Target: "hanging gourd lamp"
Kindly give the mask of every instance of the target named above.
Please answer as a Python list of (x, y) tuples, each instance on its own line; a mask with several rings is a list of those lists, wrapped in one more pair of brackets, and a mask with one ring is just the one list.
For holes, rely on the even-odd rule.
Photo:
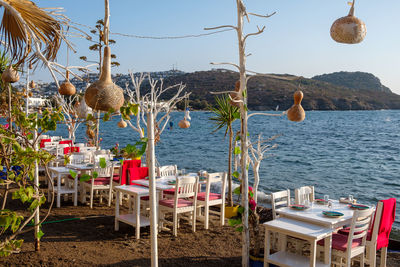
[(190, 127), (190, 123), (186, 118), (186, 116), (183, 120), (179, 121), (178, 126), (181, 128), (185, 129)]
[(287, 111), (287, 116), (290, 121), (299, 122), (303, 121), (305, 118), (305, 112), (302, 106), (301, 107), (301, 102), (303, 98), (303, 92), (299, 90), (294, 93), (294, 103), (292, 107)]
[(29, 87), (30, 89), (34, 89), (36, 86), (35, 82), (32, 80), (31, 82), (30, 80)]
[(76, 93), (76, 89), (74, 85), (69, 81), (69, 73), (67, 70), (66, 75), (66, 81), (60, 85), (59, 89), (59, 93), (62, 95), (69, 96), (74, 95)]
[(127, 123), (122, 119), (118, 122), (118, 127), (121, 128), (126, 128), (127, 127)]
[(366, 28), (365, 23), (358, 18), (354, 16), (354, 8), (355, 0), (353, 0), (349, 13), (347, 16), (337, 19), (332, 25), (330, 30), (330, 34), (333, 40), (340, 43), (352, 44), (356, 44), (362, 42), (366, 35)]
[[(230, 98), (233, 100), (230, 100), (230, 104), (233, 106), (240, 107), (240, 102), (235, 102), (240, 100), (239, 90), (240, 92), (240, 80), (238, 80), (237, 82), (236, 80), (235, 87), (235, 92), (237, 93), (231, 92), (230, 94)], [(236, 101), (231, 101), (234, 100)]]
[(13, 83), (19, 81), (20, 78), (18, 73), (11, 65), (6, 68), (6, 69), (2, 74), (2, 80), (7, 83)]
[(86, 89), (85, 94), (85, 100), (88, 106), (95, 110), (102, 111), (108, 111), (111, 109), (118, 111), (124, 102), (124, 97), (123, 90), (118, 86), (112, 82), (111, 77), (111, 54), (110, 47), (106, 46), (104, 49), (104, 56), (102, 69), (99, 80), (93, 83)]

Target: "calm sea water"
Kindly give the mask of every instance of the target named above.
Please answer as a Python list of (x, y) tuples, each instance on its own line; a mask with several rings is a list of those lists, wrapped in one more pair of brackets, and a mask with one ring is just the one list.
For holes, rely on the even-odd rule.
[[(249, 119), (249, 134), (254, 140), (260, 132), (264, 137), (282, 134), (275, 142), (279, 147), (272, 152), (270, 157), (262, 161), (260, 169), (260, 191), (267, 193), (285, 189), (294, 189), (303, 185), (314, 185), (317, 198), (327, 194), (332, 198), (346, 197), (350, 194), (357, 198), (359, 203), (374, 204), (379, 200), (394, 197), (400, 199), (400, 111), (383, 110), (385, 111), (311, 111), (306, 113), (306, 120), (300, 123), (293, 123), (282, 117), (255, 116)], [(209, 118), (211, 114), (207, 112), (191, 112), (191, 128), (181, 129), (177, 126), (184, 113), (176, 112), (172, 114), (173, 129), (165, 130), (161, 137), (161, 141), (156, 147), (156, 154), (160, 165), (175, 164), (190, 171), (206, 170), (210, 172), (227, 170), (228, 142), (223, 130), (212, 134), (213, 125)], [(130, 128), (121, 129), (117, 127), (118, 119), (101, 124), (102, 147), (110, 148), (117, 142), (122, 146), (136, 141), (139, 135)], [(84, 141), (85, 126), (78, 129), (77, 141)], [(61, 125), (54, 134), (67, 136), (65, 126)], [(400, 208), (397, 208), (396, 227), (400, 229)], [(233, 126), (238, 130), (240, 122), (236, 121)]]

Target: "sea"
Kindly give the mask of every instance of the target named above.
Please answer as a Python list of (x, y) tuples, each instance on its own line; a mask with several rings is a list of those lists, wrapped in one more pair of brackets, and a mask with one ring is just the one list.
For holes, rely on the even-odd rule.
[[(261, 201), (268, 193), (291, 188), (294, 197), (294, 189), (306, 185), (314, 185), (317, 198), (322, 198), (326, 195), (333, 199), (353, 195), (358, 203), (376, 205), (377, 201), (393, 197), (400, 200), (400, 110), (380, 110), (378, 111), (306, 111), (306, 119), (302, 122), (291, 122), (284, 116), (252, 116), (249, 120), (249, 136), (254, 143), (260, 134), (266, 139), (276, 135), (281, 135), (269, 144), (277, 144), (276, 148), (266, 153), (259, 170), (260, 178), (259, 188)], [(161, 136), (161, 140), (156, 146), (156, 157), (160, 165), (177, 164), (179, 169), (184, 169), (188, 172), (196, 172), (203, 169), (209, 172), (226, 171), (228, 159), (228, 136), (225, 136), (225, 128), (215, 132), (215, 124), (209, 119), (214, 115), (210, 112), (194, 111), (190, 113), (192, 125), (186, 129), (179, 128), (178, 123), (184, 116), (183, 112), (173, 112), (169, 123)], [(129, 127), (121, 129), (117, 127), (118, 117), (113, 120), (101, 123), (100, 128), (101, 144), (102, 148), (112, 148), (117, 142), (121, 147), (137, 142), (139, 134)], [(81, 125), (77, 132), (76, 142), (85, 142), (85, 126)], [(60, 125), (57, 130), (49, 134), (68, 137), (65, 125)], [(400, 208), (398, 204), (396, 215), (395, 227), (400, 229)], [(233, 126), (235, 133), (240, 127), (240, 121), (234, 121)], [(250, 185), (254, 182), (251, 167), (249, 173)], [(280, 112), (271, 111), (272, 115)]]

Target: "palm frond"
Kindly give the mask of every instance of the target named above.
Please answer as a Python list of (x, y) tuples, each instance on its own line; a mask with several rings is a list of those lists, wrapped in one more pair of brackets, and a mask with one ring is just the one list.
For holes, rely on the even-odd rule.
[[(36, 6), (32, 1), (26, 0), (1, 0), (0, 4), (4, 9), (3, 17), (0, 26), (0, 32), (2, 35), (3, 40), (6, 44), (6, 48), (9, 52), (12, 60), (18, 60), (19, 64), (28, 57), (32, 48), (34, 38), (39, 42), (43, 48), (42, 52), (47, 60), (54, 61), (61, 44), (61, 23), (50, 15), (50, 13)], [(35, 53), (30, 56), (29, 60), (33, 60), (34, 62), (38, 59)]]
[(228, 96), (229, 95), (223, 95), (221, 96), (216, 96), (215, 98), (216, 102), (216, 106), (210, 108), (211, 112), (215, 115), (209, 118), (209, 119), (214, 122), (215, 126), (213, 132), (215, 132), (225, 127), (226, 127), (225, 132), (225, 137), (232, 126), (232, 123), (240, 116), (238, 107), (233, 106), (230, 104), (230, 100)]

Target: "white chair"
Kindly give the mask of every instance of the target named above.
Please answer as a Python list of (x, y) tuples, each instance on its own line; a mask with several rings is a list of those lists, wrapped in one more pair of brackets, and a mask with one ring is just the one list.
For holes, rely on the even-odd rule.
[(305, 186), (295, 189), (295, 203), (298, 204), (304, 204), (304, 201), (307, 200), (311, 203), (312, 202), (314, 202), (315, 198), (314, 190), (314, 186)]
[[(364, 258), (364, 254), (366, 246), (366, 239), (369, 226), (373, 209), (369, 209), (365, 210), (358, 210), (354, 211), (354, 213), (351, 224), (350, 231), (348, 236), (336, 233), (333, 233), (332, 238), (332, 264), (349, 267), (351, 266), (351, 260), (356, 257), (359, 257), (360, 262), (360, 266), (363, 267), (365, 262)], [(325, 246), (324, 241), (318, 241), (318, 251), (321, 251), (321, 246)]]
[(64, 155), (64, 148), (69, 147), (69, 145), (67, 144), (58, 144), (57, 147), (57, 156), (63, 157)]
[(157, 168), (156, 171), (157, 176), (161, 177), (168, 176), (173, 176), (177, 175), (177, 165), (165, 165), (167, 166), (162, 166)]
[(57, 142), (62, 140), (62, 137), (60, 136), (52, 136), (51, 138), (52, 142)]
[(84, 152), (89, 151), (93, 152), (97, 150), (97, 148), (95, 147), (90, 147), (84, 146), (86, 147), (82, 147), (80, 148), (80, 152)]
[(100, 203), (102, 203), (102, 197), (105, 196), (108, 200), (108, 206), (111, 206), (111, 200), (112, 198), (111, 193), (111, 188), (110, 184), (112, 183), (113, 176), (113, 172), (114, 168), (111, 162), (107, 162), (107, 166), (104, 168), (99, 167), (101, 166), (96, 166), (91, 173), (93, 175), (94, 171), (98, 173), (98, 178), (92, 178), (88, 181), (80, 182), (82, 199), (84, 203), (86, 199), (86, 190), (88, 189), (90, 193), (90, 208), (93, 208), (93, 201), (94, 191), (100, 191)]
[[(210, 213), (214, 214), (219, 215), (220, 219), (220, 225), (223, 226), (225, 221), (225, 193), (227, 173), (223, 172), (219, 172), (217, 173), (211, 173), (207, 175), (206, 188), (205, 192), (198, 193), (197, 200), (197, 207), (204, 208), (204, 217), (203, 215), (205, 229), (209, 229), (209, 215)], [(212, 184), (216, 184), (220, 184), (220, 193), (212, 193), (211, 188)], [(220, 211), (209, 210), (209, 206), (220, 206)]]
[(198, 176), (186, 176), (184, 177), (176, 178), (176, 187), (175, 194), (173, 199), (165, 199), (159, 200), (159, 210), (160, 226), (163, 227), (163, 223), (172, 223), (165, 219), (165, 213), (173, 213), (173, 235), (177, 237), (177, 231), (179, 220), (179, 215), (183, 213), (191, 213), (191, 217), (192, 229), (194, 233), (196, 229), (196, 211), (198, 188)]
[(85, 147), (85, 144), (84, 143), (78, 143), (73, 146), (81, 148)]
[(276, 209), (283, 206), (289, 206), (290, 204), (290, 191), (289, 189), (281, 191), (272, 193), (271, 194), (271, 201), (272, 209), (273, 219), (276, 219), (277, 217)]

